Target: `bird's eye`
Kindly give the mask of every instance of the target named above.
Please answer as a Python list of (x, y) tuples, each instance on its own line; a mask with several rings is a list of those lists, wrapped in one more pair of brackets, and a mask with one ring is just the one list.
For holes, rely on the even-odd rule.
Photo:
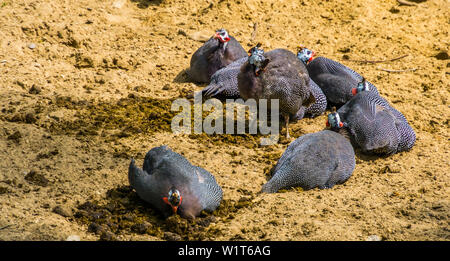
[(308, 56), (310, 53), (311, 55), (311, 51), (307, 51)]

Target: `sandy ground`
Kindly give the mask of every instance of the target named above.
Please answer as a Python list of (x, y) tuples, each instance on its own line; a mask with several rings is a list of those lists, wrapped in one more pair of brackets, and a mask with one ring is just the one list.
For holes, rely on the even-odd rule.
[[(369, 237), (385, 240), (450, 240), (449, 143), (449, 28), (450, 6), (447, 0), (411, 1), (412, 6), (400, 5), (394, 0), (383, 1), (243, 0), (236, 1), (126, 0), (91, 1), (0, 0), (0, 240), (64, 240), (72, 234), (84, 240), (171, 240), (176, 239), (241, 240), (365, 240)], [(224, 27), (247, 49), (260, 41), (266, 50), (283, 47), (294, 51), (298, 43), (310, 47), (322, 55), (350, 66), (376, 85), (382, 95), (404, 114), (417, 134), (417, 141), (412, 150), (384, 158), (366, 156), (357, 152), (356, 167), (352, 176), (346, 183), (327, 190), (300, 191), (293, 189), (274, 194), (257, 194), (287, 144), (259, 147), (257, 136), (240, 136), (174, 135), (170, 130), (170, 105), (172, 100), (202, 89), (205, 85), (190, 83), (186, 74), (191, 55), (214, 30)], [(189, 224), (175, 217), (164, 221), (154, 213), (128, 188), (127, 169), (131, 156), (141, 165), (147, 150), (164, 143), (194, 163), (213, 173), (224, 191), (224, 204), (217, 213), (202, 218), (203, 224)], [(326, 115), (312, 119), (304, 119), (292, 125), (291, 135), (295, 137), (324, 129)], [(408, 55), (396, 61), (374, 64), (357, 62), (353, 60), (384, 60)], [(381, 69), (407, 70), (403, 72), (386, 72)]]

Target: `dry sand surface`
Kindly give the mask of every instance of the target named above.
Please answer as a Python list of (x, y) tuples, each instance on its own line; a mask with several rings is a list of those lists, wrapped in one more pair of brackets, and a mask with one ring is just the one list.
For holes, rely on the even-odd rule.
[[(449, 73), (449, 28), (450, 6), (447, 0), (404, 1), (412, 5), (400, 5), (397, 1), (245, 0), (232, 1), (180, 0), (109, 0), (103, 1), (71, 0), (0, 0), (0, 240), (65, 240), (72, 234), (83, 240), (170, 240), (191, 239), (214, 240), (364, 240), (376, 238), (383, 240), (450, 240), (450, 234)], [(356, 168), (348, 181), (331, 189), (303, 191), (292, 189), (274, 194), (257, 194), (272, 168), (286, 147), (287, 143), (258, 147), (259, 137), (248, 135), (174, 135), (170, 129), (172, 99), (188, 96), (206, 86), (190, 82), (186, 73), (191, 56), (215, 30), (224, 27), (247, 49), (261, 41), (265, 50), (284, 47), (294, 52), (297, 45), (302, 44), (318, 51), (321, 55), (341, 62), (359, 72), (376, 85), (383, 96), (405, 115), (418, 137), (412, 150), (384, 158), (363, 155), (357, 151)], [(128, 187), (127, 171), (131, 156), (141, 165), (145, 154), (151, 147), (167, 145), (193, 163), (213, 173), (224, 191), (224, 202), (216, 212), (191, 222), (174, 217), (165, 220), (156, 214)], [(314, 119), (305, 119), (291, 125), (291, 137), (323, 130), (327, 113)], [(408, 55), (392, 62), (362, 63), (354, 60), (387, 60)], [(388, 72), (381, 69), (406, 71)]]

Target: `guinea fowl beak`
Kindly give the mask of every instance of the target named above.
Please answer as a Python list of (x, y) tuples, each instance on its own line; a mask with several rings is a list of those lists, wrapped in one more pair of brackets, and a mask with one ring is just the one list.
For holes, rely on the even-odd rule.
[(352, 94), (354, 97), (357, 93), (357, 89), (356, 88), (352, 88)]
[(225, 43), (231, 40), (230, 39), (229, 37), (225, 37), (224, 39), (221, 37), (219, 33), (214, 33), (216, 34), (212, 37), (215, 39), (218, 39), (220, 42)]
[(178, 213), (177, 212), (177, 210), (178, 206), (173, 206), (169, 201), (167, 197), (163, 197), (163, 201), (167, 204), (171, 206), (174, 214)]
[(312, 53), (310, 58), (309, 58), (308, 62), (311, 62), (312, 61), (315, 56), (316, 58), (317, 53), (315, 51), (311, 50)]
[(255, 71), (255, 75), (258, 76), (262, 73), (260, 72), (264, 72), (266, 69), (267, 68), (261, 69), (261, 68), (257, 68)]
[(165, 203), (171, 206), (174, 214), (176, 214), (179, 206), (180, 206), (182, 201), (182, 197), (180, 195), (180, 200), (178, 204), (179, 205), (173, 206), (172, 204), (168, 199), (168, 197), (164, 197), (162, 198)]

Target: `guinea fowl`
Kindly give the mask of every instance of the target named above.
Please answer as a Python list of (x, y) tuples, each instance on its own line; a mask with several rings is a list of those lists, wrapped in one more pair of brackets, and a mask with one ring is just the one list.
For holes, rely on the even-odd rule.
[(337, 111), (328, 115), (328, 120), (327, 125), (345, 136), (349, 136), (352, 142), (360, 147), (363, 152), (384, 155), (390, 155), (411, 149), (415, 142), (416, 137), (415, 133), (402, 114), (390, 106), (388, 102), (378, 95), (371, 92), (364, 91), (357, 94)]
[(317, 187), (321, 189), (334, 187), (334, 185), (344, 183), (351, 175), (355, 166), (355, 156), (353, 148), (349, 141), (341, 135), (333, 131), (325, 130), (319, 132), (304, 135), (298, 138), (289, 145), (277, 163), (273, 171), (273, 176), (262, 188), (262, 192), (270, 193), (274, 193), (281, 189), (285, 189), (293, 187), (300, 187), (304, 190), (312, 189)]
[(131, 160), (128, 176), (130, 185), (135, 189), (140, 198), (149, 203), (158, 210), (165, 216), (177, 213), (186, 218), (194, 218), (199, 215), (203, 210), (212, 212), (219, 206), (222, 199), (222, 189), (217, 183), (213, 175), (202, 168), (193, 165), (185, 158), (181, 155), (173, 151), (166, 146), (160, 146), (152, 149), (146, 154), (142, 170), (136, 166), (134, 159)]
[[(345, 66), (340, 63), (324, 57), (319, 57), (315, 58), (316, 52), (304, 47), (299, 47), (297, 56), (306, 66), (310, 77), (321, 89), (327, 98), (328, 104), (331, 108), (334, 106), (338, 108), (347, 102), (353, 97), (352, 88), (356, 88), (360, 82), (362, 82), (364, 78), (359, 74), (353, 70)], [(369, 82), (364, 81), (364, 88), (379, 95), (377, 88)]]
[[(225, 99), (227, 98), (234, 99), (240, 98), (238, 86), (237, 77), (241, 67), (248, 59), (246, 56), (217, 71), (211, 78), (210, 84), (202, 90), (203, 97)], [(315, 102), (305, 109), (298, 112), (297, 114), (309, 117), (315, 117), (321, 115), (326, 110), (327, 104), (326, 98), (319, 86), (315, 82), (310, 79), (310, 85), (311, 91), (315, 99)], [(252, 48), (249, 52), (249, 56), (254, 49)], [(302, 118), (298, 116), (297, 118)]]
[(193, 55), (190, 62), (190, 68), (188, 72), (190, 78), (194, 81), (202, 83), (209, 83), (213, 74), (218, 70), (228, 65), (234, 61), (247, 56), (247, 53), (237, 40), (233, 37), (229, 35), (225, 29), (221, 29), (216, 31), (215, 35), (202, 45)]
[(302, 119), (306, 108), (315, 102), (311, 89), (309, 81), (308, 73), (304, 65), (299, 60), (294, 53), (284, 49), (277, 49), (264, 53), (259, 45), (251, 49), (249, 58), (242, 66), (238, 76), (238, 87), (240, 95), (244, 100), (251, 99), (258, 101), (261, 99), (267, 99), (269, 108), (271, 99), (278, 99), (280, 112), (285, 121), (286, 133), (286, 137), (290, 138), (288, 126), (290, 120), (297, 120)]

